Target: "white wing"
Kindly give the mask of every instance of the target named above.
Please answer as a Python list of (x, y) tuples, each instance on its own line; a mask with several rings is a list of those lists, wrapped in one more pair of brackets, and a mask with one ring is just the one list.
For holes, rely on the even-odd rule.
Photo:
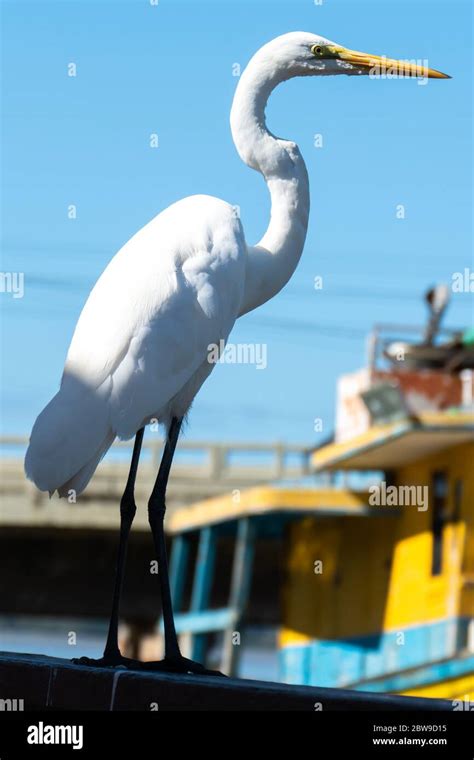
[(153, 416), (167, 424), (171, 416), (185, 414), (198, 389), (213, 367), (207, 360), (209, 346), (227, 338), (239, 312), (245, 283), (246, 247), (240, 222), (229, 203), (207, 196), (191, 196), (169, 207), (138, 232), (114, 257), (95, 285), (79, 318), (67, 357), (60, 391), (40, 415), (34, 426), (25, 463), (27, 475), (43, 490), (66, 492), (70, 487), (79, 492), (84, 488), (114, 437), (129, 438)]

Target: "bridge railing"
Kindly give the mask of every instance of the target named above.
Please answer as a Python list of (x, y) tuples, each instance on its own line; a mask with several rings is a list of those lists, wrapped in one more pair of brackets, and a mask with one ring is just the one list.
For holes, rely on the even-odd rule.
[[(211, 495), (228, 487), (242, 487), (269, 481), (300, 477), (310, 473), (309, 451), (305, 446), (287, 445), (279, 442), (267, 443), (189, 441), (183, 438), (180, 442), (171, 474), (170, 487), (179, 487), (184, 494), (187, 488), (194, 492), (207, 492)], [(132, 442), (116, 442), (99, 467), (88, 489), (90, 498), (115, 499), (123, 487), (131, 456)], [(13, 495), (19, 493), (35, 494), (36, 489), (25, 478), (23, 468), (23, 456), (29, 440), (24, 436), (1, 436), (0, 441), (0, 491)], [(163, 449), (163, 441), (152, 433), (144, 441), (140, 467), (140, 476), (138, 488), (148, 489), (156, 476)]]

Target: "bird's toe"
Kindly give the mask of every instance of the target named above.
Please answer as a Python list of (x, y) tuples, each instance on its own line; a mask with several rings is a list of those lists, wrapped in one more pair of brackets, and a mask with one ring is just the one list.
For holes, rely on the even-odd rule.
[(179, 673), (184, 674), (208, 675), (212, 676), (227, 677), (219, 671), (208, 669), (200, 663), (180, 656), (181, 657), (165, 658), (160, 661), (145, 662), (141, 663), (141, 669), (146, 671), (159, 672)]

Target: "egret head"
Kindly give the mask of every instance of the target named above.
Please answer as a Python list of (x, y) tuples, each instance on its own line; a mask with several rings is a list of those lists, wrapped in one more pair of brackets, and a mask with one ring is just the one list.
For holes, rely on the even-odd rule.
[(282, 146), (283, 140), (277, 140), (265, 127), (265, 107), (271, 93), (280, 82), (299, 76), (350, 75), (364, 75), (374, 78), (393, 78), (416, 77), (423, 85), (429, 78), (450, 79), (447, 75), (428, 67), (426, 60), (404, 61), (355, 51), (317, 35), (305, 32), (291, 32), (273, 39), (257, 51), (240, 77), (233, 101), (230, 118), (233, 139), (240, 156), (246, 164), (268, 176), (286, 171), (290, 172), (295, 159)]
[(281, 78), (312, 75), (368, 75), (374, 78), (399, 78), (408, 77), (431, 78), (450, 78), (449, 76), (428, 67), (426, 60), (401, 60), (359, 52), (347, 48), (320, 36), (303, 32), (295, 32), (280, 36), (267, 44), (258, 52), (266, 59), (267, 65), (273, 65), (276, 75), (277, 69)]

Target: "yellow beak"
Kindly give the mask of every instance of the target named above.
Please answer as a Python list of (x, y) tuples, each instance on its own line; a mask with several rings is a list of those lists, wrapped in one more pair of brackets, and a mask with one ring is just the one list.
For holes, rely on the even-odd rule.
[(428, 68), (426, 61), (417, 61), (399, 60), (355, 51), (341, 47), (334, 48), (335, 57), (341, 60), (349, 63), (356, 68), (360, 68), (362, 73), (368, 73), (375, 78), (396, 78), (411, 77), (445, 79), (450, 79), (450, 76), (434, 69)]

